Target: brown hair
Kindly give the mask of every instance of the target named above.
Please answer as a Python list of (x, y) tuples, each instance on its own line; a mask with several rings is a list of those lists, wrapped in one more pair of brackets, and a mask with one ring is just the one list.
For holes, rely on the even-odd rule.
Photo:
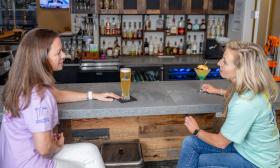
[[(232, 50), (234, 53), (234, 64), (236, 68), (236, 83), (233, 84), (230, 90), (226, 96), (226, 101), (225, 107), (227, 108), (229, 102), (234, 92), (238, 93), (240, 95), (247, 90), (252, 91), (255, 95), (262, 93), (267, 95), (271, 103), (275, 101), (278, 95), (278, 86), (269, 70), (267, 62), (265, 58), (265, 54), (263, 50), (259, 45), (252, 43), (236, 41), (230, 41), (226, 46), (226, 48)], [(225, 108), (225, 113), (227, 110)]]
[[(2, 100), (5, 111), (11, 113), (12, 117), (18, 117), (20, 116), (19, 112), (21, 108), (25, 109), (30, 103), (32, 90), (34, 87), (39, 94), (43, 92), (45, 87), (52, 87), (55, 81), (52, 75), (53, 70), (47, 59), (48, 53), (55, 38), (59, 37), (58, 33), (51, 30), (45, 29), (40, 29), (36, 28), (28, 32), (23, 38), (19, 45), (16, 53), (15, 58), (9, 73), (8, 79), (4, 87), (4, 90), (2, 94)], [(22, 108), (20, 106), (20, 99), (24, 100)]]

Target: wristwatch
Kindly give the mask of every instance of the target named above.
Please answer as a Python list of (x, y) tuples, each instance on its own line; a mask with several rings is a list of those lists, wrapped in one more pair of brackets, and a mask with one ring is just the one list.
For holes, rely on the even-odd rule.
[(197, 136), (198, 132), (199, 134), (200, 129), (195, 129), (193, 133), (192, 134), (196, 136)]

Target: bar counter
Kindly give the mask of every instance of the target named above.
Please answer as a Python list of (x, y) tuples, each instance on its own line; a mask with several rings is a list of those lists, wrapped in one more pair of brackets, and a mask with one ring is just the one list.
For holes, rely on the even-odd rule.
[[(137, 99), (137, 101), (125, 103), (121, 103), (115, 99), (113, 102), (103, 102), (94, 100), (92, 101), (87, 101), (59, 104), (58, 106), (60, 119), (71, 119), (94, 118), (118, 117), (141, 116), (157, 115), (180, 114), (189, 114), (214, 113), (219, 113), (223, 111), (223, 98), (222, 96), (207, 94), (202, 94), (198, 93), (199, 81), (193, 80), (187, 81), (166, 81), (144, 82), (133, 82), (131, 88), (131, 95)], [(95, 83), (73, 84), (58, 84), (57, 87), (61, 89), (67, 89), (69, 90), (86, 92), (90, 90), (94, 92), (113, 92), (121, 96), (120, 83), (115, 83)], [(226, 88), (229, 83), (224, 80), (205, 80), (204, 83), (209, 83), (219, 87)], [(280, 109), (280, 100), (279, 97), (275, 104), (276, 109)], [(0, 115), (2, 112), (3, 108), (1, 103), (0, 108)], [(0, 86), (1, 93), (4, 86)]]

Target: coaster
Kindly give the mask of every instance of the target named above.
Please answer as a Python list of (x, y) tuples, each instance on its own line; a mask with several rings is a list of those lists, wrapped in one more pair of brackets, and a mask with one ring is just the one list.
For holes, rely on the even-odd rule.
[(121, 103), (124, 103), (136, 101), (138, 100), (134, 97), (132, 96), (130, 96), (130, 100), (125, 100), (121, 98), (117, 100)]

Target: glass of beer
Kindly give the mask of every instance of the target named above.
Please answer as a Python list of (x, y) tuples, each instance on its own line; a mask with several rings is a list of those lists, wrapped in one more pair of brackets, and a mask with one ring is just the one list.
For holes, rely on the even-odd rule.
[(121, 83), (122, 97), (123, 100), (130, 100), (130, 95), (131, 79), (131, 68), (121, 68), (120, 71), (120, 79)]

